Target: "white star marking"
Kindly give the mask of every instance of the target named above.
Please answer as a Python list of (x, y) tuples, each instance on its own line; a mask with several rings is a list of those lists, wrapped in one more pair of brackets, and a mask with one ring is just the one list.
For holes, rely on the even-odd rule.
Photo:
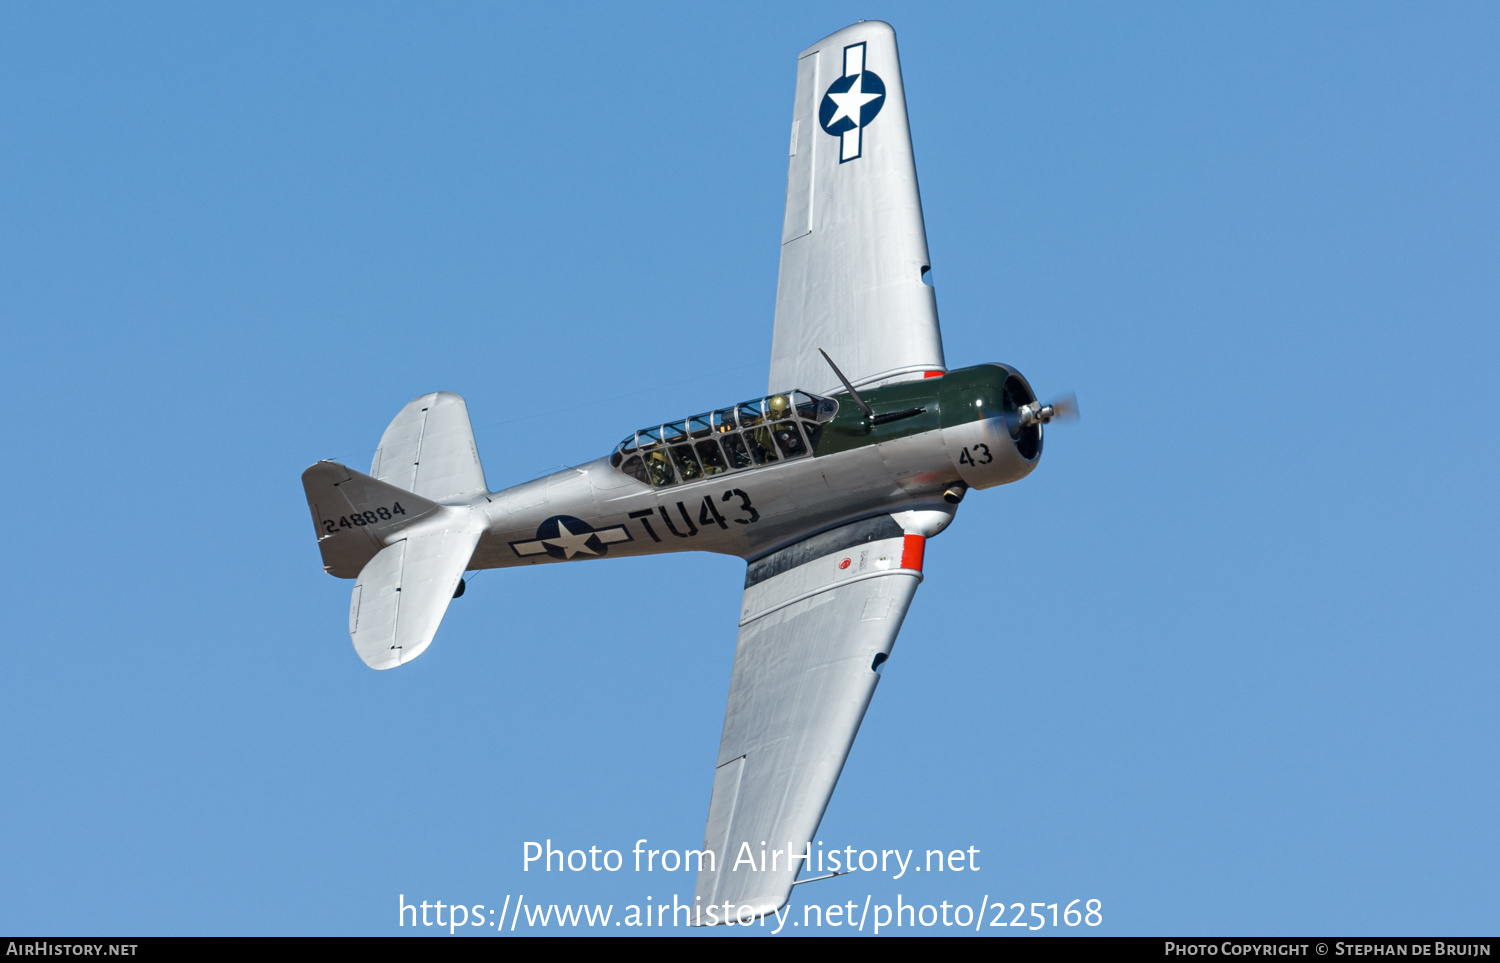
[(545, 544), (553, 546), (563, 550), (567, 559), (571, 559), (575, 554), (584, 553), (596, 556), (600, 553), (588, 547), (587, 542), (595, 533), (591, 531), (580, 535), (572, 533), (560, 519), (558, 522), (559, 536), (540, 540)]
[(831, 127), (838, 123), (840, 119), (845, 118), (852, 120), (857, 129), (860, 125), (860, 110), (865, 104), (879, 98), (881, 94), (869, 94), (862, 92), (863, 73), (861, 73), (849, 90), (843, 93), (829, 93), (828, 97), (834, 101), (838, 109), (825, 126)]

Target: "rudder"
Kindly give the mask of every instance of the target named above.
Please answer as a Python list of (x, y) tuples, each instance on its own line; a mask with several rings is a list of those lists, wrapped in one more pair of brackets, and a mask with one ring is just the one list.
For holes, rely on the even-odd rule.
[(396, 487), (331, 461), (322, 461), (308, 468), (301, 477), (314, 523), (325, 571), (340, 578), (356, 578), (367, 563), (383, 549), (392, 534), (441, 510), (441, 506), (419, 495)]

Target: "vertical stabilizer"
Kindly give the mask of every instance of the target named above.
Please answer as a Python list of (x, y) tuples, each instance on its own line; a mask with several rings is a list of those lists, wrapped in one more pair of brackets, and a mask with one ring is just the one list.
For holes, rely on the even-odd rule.
[(386, 669), (412, 660), (430, 645), (482, 534), (485, 516), (468, 505), (487, 490), (464, 398), (451, 392), (435, 392), (415, 399), (402, 408), (384, 432), (367, 476), (332, 462), (321, 462), (304, 472), (303, 481), (327, 571), (342, 578), (357, 578), (350, 604), (349, 631), (358, 656), (373, 669)]

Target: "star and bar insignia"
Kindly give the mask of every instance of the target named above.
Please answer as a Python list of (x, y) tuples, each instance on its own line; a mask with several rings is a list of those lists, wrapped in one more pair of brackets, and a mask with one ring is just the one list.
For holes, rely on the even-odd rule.
[(545, 554), (557, 559), (571, 559), (578, 555), (606, 556), (610, 544), (632, 541), (632, 537), (623, 525), (596, 530), (586, 522), (573, 516), (559, 515), (547, 519), (539, 526), (534, 540), (515, 541), (508, 543), (519, 557), (527, 557)]

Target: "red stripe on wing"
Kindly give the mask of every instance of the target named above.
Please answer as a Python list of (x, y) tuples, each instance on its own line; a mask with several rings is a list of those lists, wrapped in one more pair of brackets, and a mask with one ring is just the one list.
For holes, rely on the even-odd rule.
[(922, 536), (908, 534), (904, 536), (901, 568), (909, 570), (922, 571), (926, 539)]

